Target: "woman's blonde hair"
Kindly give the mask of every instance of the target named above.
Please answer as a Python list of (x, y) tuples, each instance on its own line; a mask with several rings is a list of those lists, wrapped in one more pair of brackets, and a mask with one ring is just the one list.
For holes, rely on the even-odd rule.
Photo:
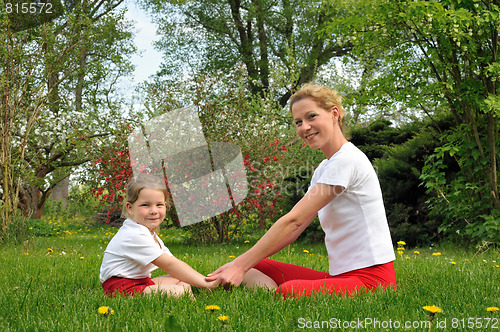
[[(127, 210), (127, 203), (134, 204), (139, 197), (140, 193), (143, 189), (151, 189), (158, 190), (162, 191), (164, 195), (167, 208), (170, 206), (168, 197), (169, 197), (165, 182), (162, 178), (148, 174), (140, 174), (129, 182), (126, 187), (126, 196), (123, 202), (122, 213), (124, 217), (131, 218)], [(154, 232), (158, 233), (158, 228)]]
[(343, 120), (345, 115), (345, 111), (342, 105), (342, 98), (338, 94), (337, 90), (333, 90), (333, 91), (326, 87), (307, 83), (299, 90), (291, 96), (290, 107), (290, 111), (291, 113), (293, 104), (301, 100), (309, 98), (313, 100), (320, 107), (329, 112), (333, 106), (337, 107), (339, 111), (339, 121), (338, 121), (340, 128), (343, 133)]

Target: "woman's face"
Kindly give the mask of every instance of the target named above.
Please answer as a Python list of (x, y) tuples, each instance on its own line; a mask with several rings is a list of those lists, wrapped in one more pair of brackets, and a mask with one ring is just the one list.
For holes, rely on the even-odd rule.
[(127, 202), (126, 207), (128, 213), (131, 219), (140, 224), (152, 230), (159, 226), (164, 219), (166, 214), (166, 206), (165, 197), (163, 191), (154, 189), (142, 189), (137, 200), (133, 203)]
[(292, 109), (293, 120), (296, 128), (297, 133), (302, 140), (313, 149), (320, 149), (327, 155), (326, 151), (328, 151), (329, 147), (333, 141), (334, 133), (334, 125), (336, 122), (336, 116), (338, 116), (338, 109), (334, 106), (330, 112), (318, 106), (314, 100), (307, 98), (298, 101), (293, 104)]

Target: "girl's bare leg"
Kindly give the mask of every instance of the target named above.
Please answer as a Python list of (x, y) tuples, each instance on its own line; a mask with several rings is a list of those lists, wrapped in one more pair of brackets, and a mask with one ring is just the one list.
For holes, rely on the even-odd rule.
[(170, 296), (178, 297), (187, 294), (191, 297), (193, 297), (192, 291), (190, 285), (170, 276), (161, 276), (152, 279), (155, 284), (144, 289), (143, 293), (148, 294), (156, 292), (166, 293)]
[(267, 288), (271, 290), (276, 290), (278, 286), (274, 280), (268, 276), (257, 269), (251, 268), (245, 275), (242, 282), (246, 287), (254, 289), (257, 288)]

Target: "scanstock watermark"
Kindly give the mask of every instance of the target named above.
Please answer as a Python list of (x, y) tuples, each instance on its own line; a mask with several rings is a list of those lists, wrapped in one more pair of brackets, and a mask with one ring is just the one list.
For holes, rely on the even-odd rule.
[(358, 318), (351, 320), (344, 320), (337, 318), (331, 318), (328, 320), (312, 320), (305, 318), (298, 318), (298, 328), (303, 329), (376, 329), (397, 329), (401, 328), (406, 329), (429, 329), (431, 326), (431, 322), (427, 320), (417, 321), (408, 321), (400, 322), (402, 321), (388, 319), (382, 320), (375, 318), (365, 317), (367, 318)]
[(370, 330), (389, 329), (424, 330), (430, 330), (432, 326), (436, 329), (456, 329), (479, 330), (489, 329), (494, 330), (500, 330), (500, 318), (484, 317), (452, 318), (448, 317), (442, 318), (438, 318), (433, 322), (426, 320), (408, 320), (404, 321), (389, 319), (380, 319), (367, 317), (365, 318), (347, 319), (331, 318), (327, 320), (313, 320), (306, 318), (299, 318), (297, 327), (301, 329), (347, 329), (351, 330), (358, 329), (366, 329)]
[(248, 192), (248, 186), (245, 168), (241, 151), (237, 144), (224, 142), (207, 143), (197, 111), (194, 105), (163, 114), (150, 120), (143, 126), (132, 132), (128, 139), (131, 164), (134, 178), (143, 173), (165, 178), (181, 226), (190, 225), (208, 219), (231, 209), (244, 200)]

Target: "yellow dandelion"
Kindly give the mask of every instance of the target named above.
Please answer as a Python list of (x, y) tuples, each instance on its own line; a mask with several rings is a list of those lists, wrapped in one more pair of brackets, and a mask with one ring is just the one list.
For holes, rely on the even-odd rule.
[(234, 259), (236, 257), (233, 255), (228, 256), (230, 259)]
[(209, 305), (204, 309), (209, 310), (213, 313), (216, 310), (220, 310), (220, 307), (216, 305)]
[(309, 251), (307, 250), (303, 250), (304, 253), (309, 253)]
[(28, 252), (24, 252), (24, 256), (25, 254), (26, 256), (30, 254)]
[(418, 251), (414, 251), (413, 253), (418, 255), (419, 254), (421, 253)]
[(84, 260), (84, 257), (82, 256), (79, 258), (82, 260)]
[(250, 241), (249, 240), (245, 240), (244, 243), (250, 243)]
[(432, 314), (438, 313), (442, 313), (443, 312), (442, 309), (434, 305), (430, 306), (424, 306), (423, 309), (431, 313)]
[(435, 256), (441, 256), (441, 253), (440, 252), (436, 252), (431, 255)]
[(49, 248), (47, 248), (47, 252), (49, 253), (53, 253), (54, 252), (53, 249)]
[(222, 322), (224, 323), (228, 321), (229, 320), (229, 316), (224, 315), (222, 316), (218, 316), (217, 319)]
[(400, 246), (402, 246), (406, 245), (406, 242), (405, 241), (399, 241), (396, 243)]
[(405, 259), (409, 260), (411, 258), (408, 256), (406, 256)]
[(489, 307), (486, 309), (488, 312), (492, 312), (492, 313), (500, 310), (498, 307)]
[(452, 261), (451, 263), (452, 265), (456, 265), (456, 262)]
[(398, 247), (397, 250), (399, 251), (403, 251), (406, 249), (403, 247)]
[(102, 306), (98, 308), (98, 313), (103, 315), (104, 316), (112, 315), (114, 314), (114, 310), (111, 308), (107, 306)]

